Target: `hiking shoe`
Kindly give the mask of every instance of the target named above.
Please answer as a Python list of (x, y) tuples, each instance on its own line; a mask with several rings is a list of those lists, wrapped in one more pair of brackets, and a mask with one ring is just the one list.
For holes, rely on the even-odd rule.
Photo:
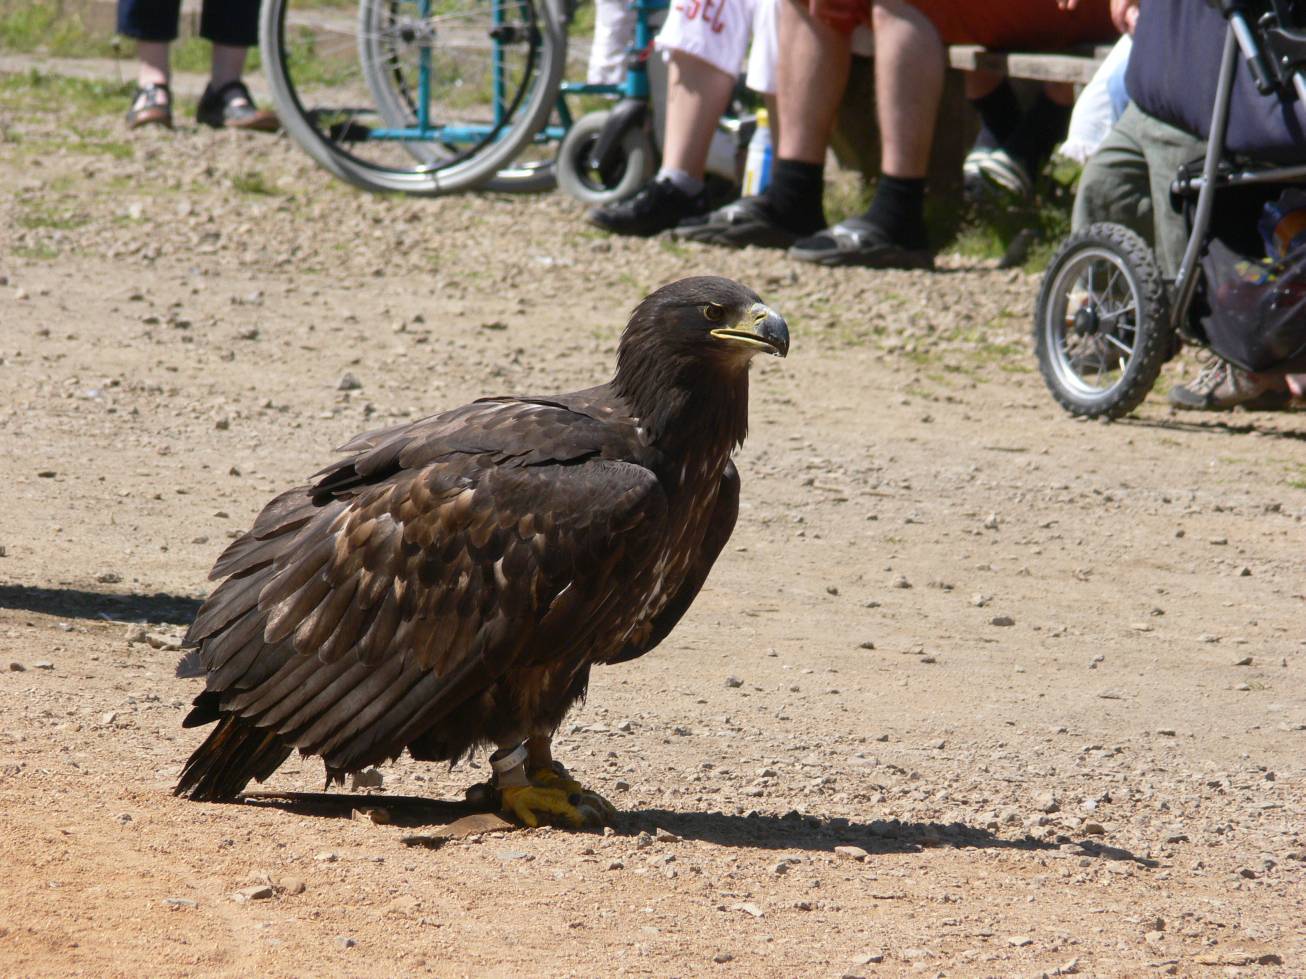
[(1015, 198), (1022, 201), (1030, 199), (1033, 194), (1033, 180), (1024, 164), (1000, 148), (984, 148), (976, 147), (969, 152), (963, 163), (962, 172), (964, 198), (971, 203), (996, 202), (1002, 198)]
[(1169, 403), (1177, 409), (1203, 411), (1229, 411), (1237, 406), (1252, 411), (1271, 411), (1284, 409), (1293, 398), (1283, 378), (1269, 378), (1244, 371), (1218, 358), (1213, 358), (1192, 382), (1172, 388), (1168, 397)]
[(700, 217), (689, 218), (679, 224), (673, 232), (675, 238), (734, 247), (753, 246), (771, 248), (787, 248), (800, 238), (800, 234), (783, 226), (773, 214), (764, 196), (743, 197)]
[(279, 122), (274, 112), (257, 108), (248, 89), (243, 82), (236, 80), (227, 83), (216, 89), (211, 84), (207, 86), (198, 104), (196, 118), (199, 123), (216, 128), (230, 128), (269, 132), (275, 132), (279, 127)]
[(933, 269), (933, 253), (927, 249), (908, 247), (893, 241), (883, 228), (861, 217), (848, 219), (813, 235), (797, 240), (788, 251), (789, 256), (800, 261), (829, 266), (856, 266), (872, 268)]
[(161, 125), (167, 128), (172, 128), (173, 123), (170, 88), (165, 82), (138, 87), (126, 116), (126, 123), (129, 129), (134, 129), (149, 125)]
[(615, 234), (648, 237), (674, 227), (685, 219), (706, 214), (709, 210), (708, 197), (705, 188), (691, 196), (669, 180), (652, 180), (632, 198), (592, 209), (586, 216), (589, 223)]

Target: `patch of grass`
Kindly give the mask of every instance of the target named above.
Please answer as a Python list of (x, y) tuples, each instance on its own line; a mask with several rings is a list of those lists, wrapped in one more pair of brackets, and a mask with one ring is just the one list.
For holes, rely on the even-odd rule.
[(1306, 490), (1306, 464), (1291, 462), (1285, 464), (1285, 468), (1288, 472), (1290, 477), (1287, 481), (1287, 485), (1293, 488)]
[(111, 57), (119, 50), (113, 38), (92, 33), (85, 24), (79, 11), (64, 9), (68, 6), (60, 0), (0, 0), (0, 47), (10, 51), (25, 52), (39, 51), (62, 57)]
[(29, 156), (37, 157), (60, 150), (82, 155), (95, 156), (108, 156), (114, 159), (132, 159), (135, 154), (135, 149), (130, 143), (120, 140), (76, 133), (67, 138), (61, 139), (44, 138), (30, 141), (24, 148)]
[(17, 223), (20, 227), (31, 229), (71, 230), (85, 225), (90, 219), (84, 214), (69, 212), (61, 212), (34, 202), (26, 206), (18, 216)]
[(280, 196), (282, 192), (268, 182), (266, 177), (259, 171), (251, 170), (238, 173), (232, 177), (232, 186), (238, 192), (243, 194), (267, 196)]
[(15, 110), (35, 110), (54, 114), (95, 115), (117, 114), (126, 110), (134, 87), (131, 83), (106, 82), (52, 75), (33, 70), (25, 74), (0, 75), (0, 108)]
[(12, 249), (12, 254), (18, 257), (44, 261), (52, 260), (59, 257), (60, 253), (59, 249), (47, 243), (40, 243), (32, 246), (17, 246)]
[(690, 253), (688, 249), (681, 243), (672, 239), (663, 237), (658, 239), (658, 245), (662, 251), (678, 259), (687, 259)]
[(862, 180), (860, 175), (849, 172), (841, 178), (827, 180), (823, 200), (823, 204), (828, 222), (833, 224), (850, 216), (861, 214), (868, 208), (874, 193), (874, 183)]
[(568, 27), (568, 33), (569, 39), (582, 41), (587, 44), (593, 40), (594, 31), (596, 4), (580, 4), (575, 11), (573, 18)]

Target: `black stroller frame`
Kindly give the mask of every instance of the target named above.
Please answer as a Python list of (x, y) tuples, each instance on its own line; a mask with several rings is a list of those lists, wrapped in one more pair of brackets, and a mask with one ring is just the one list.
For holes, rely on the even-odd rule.
[[(1134, 232), (1118, 224), (1096, 224), (1071, 236), (1060, 248), (1045, 273), (1035, 313), (1035, 340), (1040, 369), (1053, 396), (1071, 413), (1083, 417), (1121, 418), (1141, 404), (1157, 379), (1164, 362), (1177, 353), (1183, 340), (1204, 346), (1208, 342), (1200, 329), (1194, 329), (1192, 315), (1202, 273), (1202, 257), (1210, 234), (1217, 190), (1255, 185), (1306, 182), (1306, 164), (1279, 166), (1237, 165), (1225, 159), (1226, 133), (1239, 54), (1246, 60), (1259, 93), (1294, 95), (1306, 105), (1306, 32), (1294, 30), (1283, 0), (1269, 0), (1253, 28), (1247, 0), (1208, 0), (1223, 13), (1228, 25), (1220, 64), (1208, 142), (1200, 171), (1183, 167), (1171, 185), (1172, 199), (1187, 204), (1190, 232), (1174, 282), (1163, 280), (1151, 249)], [(1096, 286), (1094, 261), (1106, 265), (1104, 283)], [(1067, 351), (1071, 340), (1085, 341), (1086, 350), (1077, 354)], [(1275, 368), (1280, 371), (1301, 365), (1295, 362)], [(1122, 281), (1128, 292), (1115, 292)]]

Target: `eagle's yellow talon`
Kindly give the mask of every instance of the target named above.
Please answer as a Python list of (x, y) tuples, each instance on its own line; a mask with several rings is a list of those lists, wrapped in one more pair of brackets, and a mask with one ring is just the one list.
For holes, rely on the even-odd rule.
[(546, 814), (560, 816), (576, 829), (589, 824), (595, 826), (608, 825), (615, 821), (617, 810), (603, 797), (587, 789), (573, 779), (548, 769), (540, 769), (530, 775), (532, 785), (502, 789), (503, 809), (514, 814), (524, 823), (531, 828), (539, 826), (539, 815)]
[(618, 812), (611, 803), (599, 794), (588, 789), (565, 772), (559, 772), (555, 769), (541, 768), (530, 774), (530, 778), (533, 785), (560, 789), (568, 794), (568, 799), (573, 805), (593, 811), (595, 816), (594, 823), (600, 825), (608, 825), (614, 822)]
[(566, 791), (557, 788), (528, 785), (519, 787), (510, 787), (502, 790), (504, 810), (509, 811), (529, 827), (534, 828), (539, 825), (541, 815), (561, 817), (574, 828), (585, 826), (586, 819), (582, 811), (570, 802)]

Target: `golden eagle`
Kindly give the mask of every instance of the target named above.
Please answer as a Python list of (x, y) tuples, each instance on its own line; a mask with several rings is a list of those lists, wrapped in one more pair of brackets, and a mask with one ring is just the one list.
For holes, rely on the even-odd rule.
[(659, 288), (636, 307), (620, 340), (615, 377), (605, 385), (558, 396), (488, 398), (408, 424), (359, 436), (341, 449), (349, 456), (270, 502), (249, 530), (222, 553), (209, 577), (223, 580), (197, 613), (177, 674), (207, 679), (183, 725), (217, 724), (186, 764), (175, 792), (202, 800), (234, 799), (252, 779), (267, 779), (294, 749), (323, 757), (329, 781), (408, 752), (418, 760), (454, 761), (483, 745), (497, 748), (490, 759), (505, 810), (530, 825), (556, 817), (575, 825), (613, 817), (609, 803), (581, 787), (551, 758), (550, 739), (571, 705), (586, 692), (591, 666), (638, 658), (663, 640), (692, 603), (735, 524), (740, 480), (730, 456), (747, 434), (748, 364), (757, 352), (785, 356), (789, 342), (786, 322), (748, 289), (724, 277), (694, 277)]

